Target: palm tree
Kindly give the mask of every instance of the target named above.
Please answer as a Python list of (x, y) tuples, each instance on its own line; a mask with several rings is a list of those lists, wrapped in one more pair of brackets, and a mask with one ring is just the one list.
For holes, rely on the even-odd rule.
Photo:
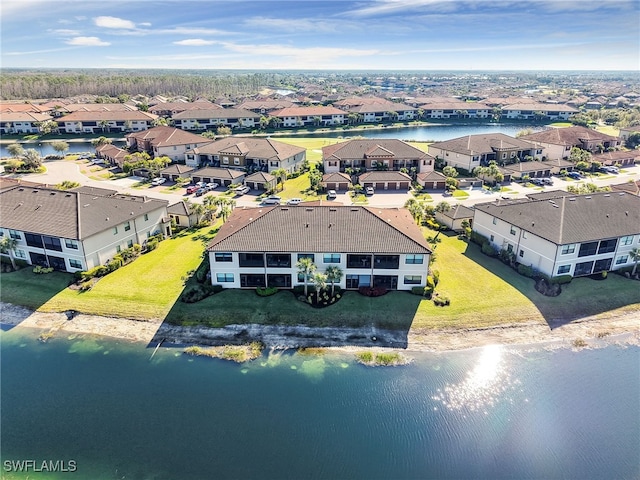
[(205, 213), (205, 207), (201, 204), (197, 203), (189, 204), (191, 212), (192, 213), (196, 215), (196, 224), (200, 223), (202, 215)]
[(13, 270), (17, 270), (13, 253), (16, 248), (18, 243), (17, 239), (9, 237), (3, 237), (0, 240), (0, 252), (5, 255), (9, 256), (13, 269)]
[(285, 169), (281, 168), (279, 168), (275, 170), (270, 173), (275, 176), (277, 180), (277, 184), (281, 186), (280, 190), (284, 190), (284, 181), (285, 183), (287, 177), (287, 173)]
[(635, 276), (638, 265), (639, 262), (640, 264), (640, 248), (634, 248), (628, 253), (630, 254), (630, 258), (634, 261), (634, 266), (632, 271), (631, 276)]
[(328, 266), (325, 271), (326, 280), (331, 284), (331, 294), (333, 297), (334, 293), (335, 283), (340, 282), (343, 275), (343, 271), (337, 266)]
[(325, 289), (327, 284), (327, 277), (326, 275), (322, 273), (317, 272), (313, 275), (312, 280), (316, 289), (316, 300), (319, 304), (319, 298), (321, 290)]
[(225, 222), (232, 211), (232, 207), (228, 204), (223, 204), (220, 210), (220, 214), (223, 220), (223, 222)]
[(304, 281), (304, 294), (306, 299), (308, 292), (308, 279), (314, 274), (316, 270), (316, 266), (311, 258), (307, 257), (303, 257), (298, 260), (296, 264), (297, 269), (299, 274), (303, 275)]
[(103, 132), (111, 131), (110, 130), (110, 126), (109, 121), (105, 120), (102, 120), (98, 122), (98, 126), (100, 126)]

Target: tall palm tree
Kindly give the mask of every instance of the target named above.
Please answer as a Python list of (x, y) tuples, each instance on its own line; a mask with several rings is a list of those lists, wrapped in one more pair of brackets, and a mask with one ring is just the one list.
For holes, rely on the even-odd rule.
[(321, 290), (325, 289), (326, 288), (327, 282), (327, 277), (326, 275), (322, 273), (317, 272), (313, 275), (312, 280), (316, 289), (316, 300), (319, 304), (319, 298)]
[(17, 246), (18, 242), (16, 239), (9, 237), (4, 237), (4, 235), (0, 241), (0, 251), (1, 253), (9, 256), (13, 269), (13, 271), (17, 269), (14, 258), (13, 253)]
[(308, 292), (308, 279), (314, 274), (316, 270), (316, 266), (311, 258), (307, 257), (304, 257), (297, 261), (296, 266), (299, 274), (303, 275), (304, 281), (304, 294), (306, 299)]
[(638, 265), (639, 262), (640, 264), (640, 248), (634, 248), (628, 253), (630, 254), (630, 258), (634, 261), (634, 266), (631, 275), (635, 276)]
[(232, 207), (228, 204), (223, 204), (220, 210), (220, 214), (223, 220), (223, 222), (225, 222), (232, 211)]
[(281, 168), (279, 168), (275, 170), (270, 173), (275, 176), (277, 180), (277, 184), (281, 186), (280, 190), (284, 190), (284, 181), (285, 183), (287, 177), (287, 173), (285, 169)]
[(192, 213), (196, 215), (196, 223), (200, 223), (202, 215), (205, 213), (205, 208), (202, 204), (196, 203), (191, 203), (193, 204), (189, 204), (190, 209)]
[(334, 296), (335, 283), (340, 282), (343, 275), (343, 271), (337, 266), (330, 266), (325, 269), (325, 273), (326, 279), (331, 285), (331, 295)]

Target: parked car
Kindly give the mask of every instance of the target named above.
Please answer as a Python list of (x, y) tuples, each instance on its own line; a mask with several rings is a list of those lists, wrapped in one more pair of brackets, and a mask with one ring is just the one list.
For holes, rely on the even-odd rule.
[(553, 180), (549, 178), (544, 178), (540, 180), (542, 180), (542, 184), (545, 185), (552, 186), (553, 184)]
[(235, 189), (235, 193), (238, 195), (243, 195), (250, 192), (251, 188), (245, 185), (246, 186), (240, 186)]
[(601, 173), (602, 172), (612, 174), (617, 174), (619, 173), (619, 169), (617, 167), (613, 166), (604, 166), (600, 168)]
[(262, 200), (262, 204), (267, 205), (280, 205), (281, 201), (281, 197), (274, 195), (272, 195), (267, 197)]
[(327, 193), (327, 198), (330, 199), (336, 199), (337, 197), (337, 192), (334, 190), (329, 190)]
[(219, 187), (219, 184), (214, 182), (210, 182), (212, 183), (207, 183), (205, 187), (203, 187), (207, 189), (207, 191), (211, 191)]
[(158, 177), (158, 178), (153, 179), (151, 183), (152, 186), (158, 186), (166, 182), (166, 178), (162, 177)]
[(303, 199), (299, 198), (292, 198), (288, 200), (287, 200), (286, 204), (289, 205), (297, 205), (301, 203)]
[(530, 183), (531, 183), (538, 186), (542, 186), (543, 184), (542, 179), (536, 178), (532, 178), (534, 179), (530, 179)]
[(195, 186), (199, 188), (204, 188), (206, 185), (206, 183), (202, 181), (200, 181), (195, 183)]
[(367, 195), (373, 195), (374, 193), (374, 188), (370, 186), (367, 186), (365, 189), (366, 196)]
[(187, 194), (191, 194), (196, 192), (199, 188), (199, 187), (195, 185), (191, 185), (187, 187), (186, 192)]
[(205, 194), (208, 190), (207, 189), (203, 187), (204, 188), (199, 188), (195, 191), (195, 195), (197, 196), (201, 196)]
[(577, 180), (579, 180), (583, 178), (582, 175), (577, 172), (570, 172), (566, 174), (568, 177)]

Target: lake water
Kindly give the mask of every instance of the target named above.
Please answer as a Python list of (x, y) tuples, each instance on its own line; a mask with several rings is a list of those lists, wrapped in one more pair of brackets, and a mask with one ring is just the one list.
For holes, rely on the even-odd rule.
[(26, 478), (26, 473), (7, 472), (7, 462), (27, 459), (75, 462), (77, 472), (49, 475), (30, 472), (28, 478), (139, 479), (223, 479), (227, 478), (302, 479), (457, 479), (466, 478), (571, 479), (638, 478), (640, 474), (640, 347), (611, 347), (581, 351), (491, 347), (443, 354), (412, 354), (414, 362), (404, 367), (370, 368), (355, 364), (350, 356), (338, 354), (312, 357), (289, 353), (271, 353), (249, 364), (238, 365), (212, 359), (187, 357), (177, 348), (161, 348), (151, 360), (152, 350), (137, 344), (87, 337), (55, 338), (46, 344), (37, 343), (35, 335), (14, 330), (1, 333), (2, 347), (2, 466), (5, 478)]
[[(442, 141), (472, 134), (495, 133), (503, 133), (514, 137), (519, 132), (524, 129), (530, 129), (534, 131), (542, 130), (546, 127), (538, 125), (536, 126), (488, 123), (465, 125), (460, 124), (450, 125), (435, 125), (400, 128), (387, 128), (380, 130), (349, 131), (329, 132), (304, 135), (306, 137), (316, 137), (339, 138), (350, 136), (361, 136), (367, 138), (395, 138), (407, 141)], [(33, 142), (27, 144), (23, 144), (24, 148), (34, 148), (43, 156), (57, 154), (49, 142)], [(94, 147), (88, 142), (68, 142), (69, 146), (68, 153), (95, 152)], [(8, 157), (7, 144), (1, 144), (0, 149), (0, 157)], [(124, 142), (115, 141), (113, 144), (120, 147), (124, 147)]]

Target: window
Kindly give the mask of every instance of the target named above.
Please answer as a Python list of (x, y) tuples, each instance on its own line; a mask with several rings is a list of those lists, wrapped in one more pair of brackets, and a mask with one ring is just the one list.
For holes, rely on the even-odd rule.
[(494, 225), (497, 225), (497, 218), (495, 217), (493, 217), (492, 222)]
[(113, 234), (116, 235), (118, 234), (118, 229), (119, 228), (115, 227), (113, 229)]
[(507, 252), (512, 253), (513, 251), (513, 245), (511, 244), (507, 244)]
[(264, 267), (264, 257), (262, 253), (239, 253), (239, 267)]
[(633, 237), (632, 235), (630, 236), (626, 236), (621, 238), (620, 243), (621, 246), (625, 246), (630, 245), (633, 243)]
[(347, 254), (347, 268), (371, 268), (372, 256), (369, 254), (361, 255), (363, 254)]
[(215, 261), (218, 262), (232, 262), (232, 253), (228, 252), (224, 252), (222, 253), (215, 253)]
[(20, 240), (21, 238), (20, 233), (17, 231), (13, 230), (9, 230), (9, 235), (11, 239), (13, 239)]
[(618, 257), (615, 262), (616, 265), (619, 265), (627, 263), (628, 259), (628, 255), (625, 255)]
[(149, 217), (148, 218), (148, 214), (145, 213), (144, 216), (144, 221), (148, 221)]
[(599, 245), (598, 252), (598, 254), (610, 253), (615, 251), (616, 249), (617, 243), (617, 239), (610, 239), (606, 240), (602, 240)]
[(300, 253), (297, 255), (297, 259), (298, 261), (304, 258), (309, 258), (313, 261), (311, 262), (315, 261), (315, 256), (314, 254), (306, 253)]
[(73, 259), (69, 259), (69, 264), (70, 268), (73, 268), (82, 269), (82, 264), (80, 261)]
[(404, 278), (404, 284), (406, 285), (410, 284), (419, 285), (421, 282), (421, 278), (423, 278), (419, 275), (405, 275)]
[(569, 265), (562, 265), (558, 267), (557, 273), (558, 275), (568, 273), (570, 272), (571, 266)]
[(374, 268), (379, 269), (399, 269), (399, 255), (374, 255)]
[(503, 153), (502, 154), (502, 159), (506, 159), (507, 157), (507, 153), (505, 152)]
[(240, 159), (236, 158), (234, 158), (234, 165), (240, 165)]
[(579, 263), (575, 265), (574, 274), (574, 276), (585, 275), (591, 274), (592, 269), (594, 262), (592, 261), (588, 261), (590, 262), (585, 262)]
[(129, 241), (128, 239), (127, 246), (128, 248), (132, 248), (133, 246), (133, 241), (131, 238)]
[(56, 238), (47, 236), (43, 236), (42, 239), (44, 248), (49, 250), (62, 251), (62, 246), (59, 238)]
[(230, 273), (218, 273), (217, 272), (216, 277), (217, 282), (222, 283), (229, 283), (234, 282), (234, 274)]
[(495, 235), (491, 235), (490, 237), (490, 241), (493, 242), (495, 237), (493, 236)]
[(338, 253), (333, 253), (329, 254), (324, 254), (323, 257), (323, 263), (340, 263), (341, 259), (341, 255)]
[(65, 239), (65, 246), (68, 248), (77, 250), (78, 248), (78, 242), (74, 240), (70, 239)]
[(524, 257), (524, 250), (521, 249), (519, 252), (519, 256), (522, 257)]
[(16, 258), (20, 258), (25, 259), (26, 257), (26, 253), (22, 250), (14, 250), (14, 254)]
[(131, 228), (130, 223), (128, 220), (124, 225), (124, 231), (129, 231)]
[(116, 247), (116, 252), (119, 253), (121, 252), (121, 247), (122, 246), (118, 245)]
[(512, 225), (510, 228), (510, 233), (511, 235), (515, 235), (516, 233), (516, 231), (514, 227)]
[(423, 264), (424, 256), (425, 255), (419, 254), (408, 254), (405, 259), (405, 263), (408, 264)]
[(267, 267), (283, 268), (287, 268), (291, 267), (291, 254), (267, 254), (266, 257)]
[(223, 157), (222, 162), (224, 164), (229, 164), (229, 158), (227, 157)]
[(576, 244), (569, 244), (567, 245), (563, 245), (561, 250), (561, 254), (573, 254), (575, 251)]

